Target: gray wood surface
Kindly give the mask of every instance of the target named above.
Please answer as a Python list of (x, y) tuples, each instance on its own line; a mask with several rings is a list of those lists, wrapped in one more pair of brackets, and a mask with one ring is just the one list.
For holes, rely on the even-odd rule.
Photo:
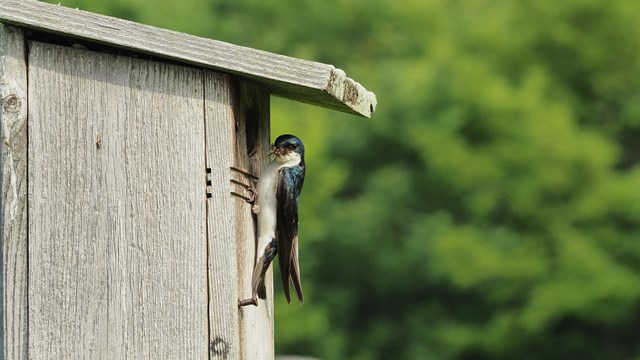
[(2, 211), (0, 231), (2, 232), (1, 258), (2, 280), (1, 284), (2, 302), (2, 336), (0, 336), (0, 354), (5, 359), (27, 359), (28, 352), (27, 263), (27, 94), (27, 72), (23, 34), (22, 29), (0, 25), (0, 69), (2, 106), (0, 112), (2, 147), (0, 159), (2, 191), (1, 206)]
[(257, 307), (249, 306), (238, 309), (238, 300), (251, 296), (251, 279), (256, 255), (256, 223), (249, 204), (242, 199), (230, 195), (231, 191), (247, 195), (243, 187), (230, 181), (231, 179), (244, 184), (250, 184), (253, 180), (239, 172), (230, 170), (231, 166), (257, 176), (267, 164), (269, 148), (269, 94), (252, 84), (238, 81), (228, 76), (205, 71), (205, 112), (207, 135), (207, 163), (211, 170), (211, 197), (208, 202), (209, 230), (211, 338), (212, 359), (274, 359), (273, 310), (273, 289), (272, 270), (268, 271), (266, 280), (267, 292), (267, 301), (260, 300)]
[(202, 72), (195, 69), (32, 42), (29, 53), (29, 350), (32, 359), (208, 359), (207, 269), (203, 85)]
[[(239, 100), (235, 105), (236, 117), (235, 166), (258, 176), (267, 165), (270, 148), (270, 118), (269, 95), (264, 90), (249, 83), (239, 82), (237, 90)], [(257, 307), (247, 306), (240, 309), (239, 325), (240, 329), (241, 359), (258, 359), (271, 360), (274, 356), (274, 325), (273, 288), (273, 265), (266, 274), (265, 282), (267, 291), (267, 300), (259, 300)], [(239, 298), (245, 299), (251, 295), (251, 278), (255, 261), (257, 237), (255, 235), (256, 227), (255, 218), (251, 210), (251, 206), (242, 199), (235, 198), (237, 232), (238, 286), (240, 293)], [(243, 177), (235, 174), (237, 180), (246, 181)]]
[(188, 35), (82, 11), (44, 3), (33, 0), (2, 0), (0, 4), (0, 21), (95, 42), (107, 44), (231, 73), (261, 82), (266, 89), (273, 94), (363, 116), (370, 117), (377, 104), (375, 95), (353, 80), (347, 77), (343, 71), (330, 65), (288, 57), (254, 49)]
[(234, 81), (230, 76), (205, 70), (205, 97), (206, 163), (211, 172), (209, 176), (211, 183), (209, 189), (211, 196), (207, 201), (208, 225), (209, 283), (210, 339), (211, 359), (222, 360), (237, 359), (240, 351), (238, 313), (238, 299), (239, 295), (238, 286), (236, 215), (234, 200), (231, 195), (231, 191), (243, 192), (230, 182), (232, 176), (230, 167), (234, 165), (235, 131), (234, 112), (232, 107), (234, 86)]

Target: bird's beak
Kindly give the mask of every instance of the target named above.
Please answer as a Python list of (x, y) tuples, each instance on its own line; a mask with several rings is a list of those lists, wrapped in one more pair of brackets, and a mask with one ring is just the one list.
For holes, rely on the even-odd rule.
[(271, 151), (269, 155), (274, 155), (278, 157), (281, 157), (284, 153), (285, 148), (279, 148), (274, 145), (271, 146)]

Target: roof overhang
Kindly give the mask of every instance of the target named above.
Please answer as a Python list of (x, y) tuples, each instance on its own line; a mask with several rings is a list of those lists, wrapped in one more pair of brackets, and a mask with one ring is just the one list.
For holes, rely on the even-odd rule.
[(98, 43), (168, 59), (232, 74), (261, 83), (272, 94), (336, 110), (368, 117), (375, 111), (377, 103), (375, 95), (350, 78), (341, 70), (331, 65), (299, 59), (168, 30), (84, 11), (32, 0), (1, 0), (0, 5), (0, 22), (30, 29)]

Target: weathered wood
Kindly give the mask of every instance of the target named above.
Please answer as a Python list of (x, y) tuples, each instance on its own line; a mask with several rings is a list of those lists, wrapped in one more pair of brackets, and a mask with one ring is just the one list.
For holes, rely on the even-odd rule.
[(33, 359), (208, 359), (207, 271), (205, 169), (202, 72), (190, 68), (39, 43), (30, 43), (29, 60), (29, 356)]
[(260, 82), (273, 94), (363, 116), (370, 117), (377, 104), (375, 95), (353, 80), (347, 77), (343, 71), (330, 65), (298, 59), (249, 48), (197, 37), (82, 11), (29, 0), (2, 0), (0, 4), (0, 21), (36, 29), (44, 32), (61, 34), (85, 40), (107, 44), (231, 73)]
[(0, 24), (0, 69), (2, 106), (0, 113), (2, 148), (0, 159), (2, 191), (1, 204), (2, 213), (0, 229), (2, 233), (1, 260), (2, 279), (0, 291), (2, 295), (2, 333), (0, 347), (4, 359), (28, 359), (28, 328), (27, 287), (28, 283), (27, 262), (27, 96), (27, 75), (23, 33), (21, 29)]
[(269, 94), (250, 83), (240, 82), (228, 76), (205, 71), (205, 112), (207, 135), (207, 163), (211, 170), (211, 197), (208, 202), (209, 226), (209, 256), (211, 353), (212, 359), (273, 359), (274, 353), (273, 322), (273, 291), (272, 270), (267, 273), (266, 283), (268, 295), (266, 301), (260, 301), (258, 307), (249, 306), (238, 309), (238, 300), (251, 296), (251, 281), (256, 251), (256, 226), (250, 205), (243, 199), (231, 196), (231, 191), (244, 195), (248, 195), (241, 183), (247, 185), (252, 182), (250, 176), (230, 170), (231, 166), (257, 177), (267, 164), (269, 148)]
[[(239, 82), (237, 92), (237, 100), (234, 104), (236, 126), (235, 153), (235, 167), (248, 170), (251, 174), (259, 175), (266, 166), (268, 160), (270, 132), (269, 103), (269, 95), (263, 90), (251, 83)], [(273, 283), (271, 266), (266, 275), (265, 281), (267, 292), (267, 297), (265, 301), (260, 300), (257, 307), (249, 306), (240, 309), (240, 349), (241, 359), (260, 359), (269, 360), (274, 358), (274, 342)], [(256, 254), (256, 229), (255, 218), (251, 211), (251, 206), (242, 199), (235, 199), (236, 206), (238, 277), (239, 298), (246, 298), (251, 295), (251, 280)]]
[[(244, 189), (229, 182), (232, 178), (230, 167), (234, 165), (235, 132), (234, 113), (232, 108), (234, 81), (230, 76), (210, 71), (204, 71), (206, 149), (206, 166), (211, 169), (209, 190), (211, 195), (207, 203), (208, 222), (209, 290), (210, 358), (218, 360), (238, 359), (240, 346), (239, 339), (238, 312), (238, 281), (236, 231), (236, 218), (235, 203), (230, 191), (242, 193)], [(248, 179), (242, 179), (242, 183), (247, 183)]]

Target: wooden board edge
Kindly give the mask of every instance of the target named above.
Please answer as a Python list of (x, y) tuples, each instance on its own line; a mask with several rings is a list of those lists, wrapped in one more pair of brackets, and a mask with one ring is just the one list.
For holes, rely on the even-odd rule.
[(30, 0), (2, 0), (0, 4), (0, 21), (35, 30), (108, 45), (186, 63), (232, 74), (264, 84), (276, 95), (311, 104), (370, 118), (377, 104), (374, 94), (352, 79), (346, 77), (343, 71), (327, 64), (300, 59), (265, 51), (199, 37), (84, 11)]
[[(263, 171), (268, 162), (268, 154), (270, 150), (270, 105), (269, 94), (254, 83), (239, 81), (236, 94), (235, 106), (236, 116), (236, 166), (240, 167), (257, 176)], [(246, 360), (255, 359), (273, 360), (274, 355), (273, 265), (267, 272), (265, 279), (267, 294), (266, 300), (259, 299), (258, 306), (246, 306), (239, 309), (240, 343), (240, 359)], [(239, 288), (243, 290), (244, 297), (251, 288), (251, 280), (256, 254), (256, 220), (251, 211), (251, 206), (239, 198), (236, 202), (238, 237), (238, 276)]]
[(27, 69), (23, 31), (19, 28), (0, 24), (0, 69), (2, 106), (0, 110), (2, 149), (0, 157), (2, 192), (2, 216), (1, 220), (2, 244), (1, 248), (2, 252), (2, 297), (3, 301), (2, 318), (2, 352), (5, 359), (28, 359), (28, 282), (27, 255), (28, 242), (27, 219), (27, 142)]
[(374, 93), (367, 90), (360, 84), (354, 80), (346, 76), (346, 73), (342, 69), (333, 68), (326, 90), (330, 95), (337, 99), (343, 104), (349, 107), (355, 114), (370, 118), (377, 108), (377, 99)]
[(235, 198), (231, 195), (231, 191), (243, 192), (230, 183), (233, 174), (230, 168), (234, 162), (234, 115), (231, 102), (234, 83), (229, 75), (204, 70), (205, 144), (207, 180), (207, 222), (209, 302), (209, 359), (216, 360), (237, 358), (240, 350), (238, 314), (238, 300), (242, 293), (238, 288), (238, 274), (237, 259)]

